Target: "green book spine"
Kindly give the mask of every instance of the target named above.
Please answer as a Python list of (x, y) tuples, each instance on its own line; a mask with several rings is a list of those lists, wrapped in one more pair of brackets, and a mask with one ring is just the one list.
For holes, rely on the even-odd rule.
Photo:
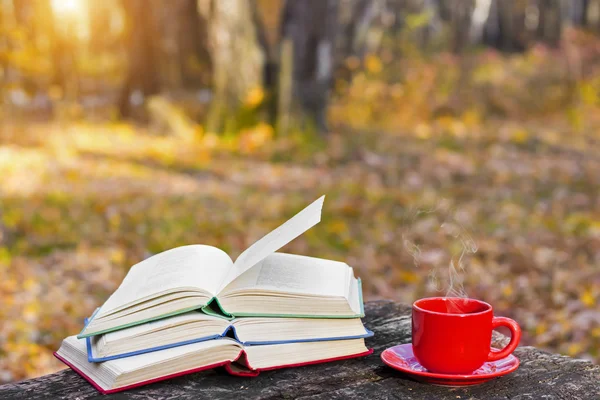
[(362, 285), (362, 281), (358, 277), (359, 300), (361, 309), (360, 314), (354, 315), (314, 315), (292, 314), (245, 313), (240, 313), (233, 315), (224, 310), (217, 297), (213, 297), (208, 304), (195, 306), (150, 318), (126, 324), (120, 325), (116, 327), (92, 333), (84, 333), (86, 328), (100, 310), (100, 307), (94, 312), (82, 330), (76, 337), (80, 339), (120, 330), (126, 328), (184, 313), (199, 309), (203, 312), (209, 315), (223, 318), (228, 320), (232, 320), (236, 317), (277, 317), (300, 318), (324, 318), (337, 319), (360, 318), (364, 317), (364, 307)]
[(120, 325), (116, 327), (92, 333), (84, 333), (85, 329), (93, 319), (99, 309), (94, 313), (82, 330), (77, 336), (78, 339), (89, 337), (120, 330), (126, 328), (138, 325), (168, 317), (181, 314), (195, 310), (204, 307), (204, 305), (198, 305), (200, 306), (195, 306), (169, 313), (146, 319), (134, 322), (128, 324)]
[(221, 305), (217, 297), (213, 297), (213, 298), (206, 306), (202, 307), (201, 311), (209, 315), (222, 318), (228, 320), (233, 320), (234, 316), (226, 312)]

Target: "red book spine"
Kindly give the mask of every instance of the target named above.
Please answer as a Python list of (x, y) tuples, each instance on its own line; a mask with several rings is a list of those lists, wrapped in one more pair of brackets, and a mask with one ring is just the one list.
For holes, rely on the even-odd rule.
[(240, 360), (241, 363), (246, 365), (249, 369), (238, 368), (232, 366), (232, 362), (227, 361), (205, 366), (167, 375), (144, 381), (114, 389), (106, 390), (102, 388), (88, 376), (76, 367), (55, 352), (54, 356), (84, 378), (102, 394), (109, 394), (123, 391), (180, 376), (224, 366), (227, 371), (232, 375), (246, 377), (255, 377), (259, 375), (260, 371), (265, 371), (279, 369), (283, 368), (298, 367), (309, 365), (355, 358), (369, 355), (373, 353), (373, 348), (365, 352), (357, 354), (327, 359), (294, 364), (288, 364), (261, 369), (251, 369), (248, 364), (245, 352), (242, 350), (235, 361)]
[(244, 370), (231, 365), (233, 363), (227, 363), (224, 368), (231, 374), (237, 376), (244, 376), (253, 377), (259, 375), (260, 372), (286, 368), (299, 367), (305, 366), (349, 359), (367, 356), (373, 353), (373, 349), (369, 349), (368, 351), (361, 353), (351, 355), (318, 360), (292, 364), (284, 364), (272, 367), (258, 369), (254, 369), (249, 366), (245, 353), (240, 357), (237, 361), (247, 366), (249, 370)]

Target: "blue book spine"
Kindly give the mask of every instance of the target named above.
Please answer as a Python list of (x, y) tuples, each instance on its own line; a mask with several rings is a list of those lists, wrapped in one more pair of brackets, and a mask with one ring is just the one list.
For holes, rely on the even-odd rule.
[(231, 330), (236, 341), (245, 346), (267, 345), (292, 343), (325, 341), (342, 340), (365, 338), (373, 336), (373, 332), (365, 328), (366, 333), (361, 335), (326, 338), (316, 338), (301, 340), (262, 341), (250, 342), (252, 341), (245, 342), (241, 341), (237, 334), (235, 327), (231, 325), (221, 334), (213, 335), (205, 337), (184, 341), (174, 343), (126, 353), (105, 357), (97, 357), (93, 354), (91, 340), (90, 336), (85, 338), (88, 358), (88, 362), (101, 362), (143, 354), (166, 349), (204, 341), (217, 339), (228, 336), (229, 329)]

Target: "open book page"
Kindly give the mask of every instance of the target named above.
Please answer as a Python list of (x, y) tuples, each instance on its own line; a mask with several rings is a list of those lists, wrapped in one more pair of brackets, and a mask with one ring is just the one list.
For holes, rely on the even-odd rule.
[(100, 317), (126, 305), (150, 298), (159, 293), (179, 288), (197, 288), (204, 291), (209, 295), (214, 295), (223, 279), (233, 266), (232, 261), (226, 253), (212, 246), (200, 245), (190, 245), (175, 248), (155, 255), (133, 266), (119, 287), (104, 304), (96, 317)]
[(324, 296), (348, 297), (352, 270), (348, 265), (342, 262), (303, 256), (281, 253), (275, 253), (270, 255), (253, 267), (238, 277), (220, 292), (224, 296), (236, 291), (254, 289)]
[(315, 225), (321, 220), (321, 212), (325, 196), (321, 197), (305, 208), (283, 224), (259, 240), (239, 255), (234, 264), (234, 268), (229, 273), (222, 283), (221, 288), (225, 287), (229, 283), (270, 254), (272, 254)]

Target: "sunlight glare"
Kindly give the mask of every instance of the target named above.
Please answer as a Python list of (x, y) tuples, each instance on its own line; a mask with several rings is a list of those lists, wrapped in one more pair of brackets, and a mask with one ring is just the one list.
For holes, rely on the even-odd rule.
[(62, 15), (74, 15), (80, 13), (82, 10), (82, 0), (51, 0), (52, 7), (56, 12), (57, 14)]

